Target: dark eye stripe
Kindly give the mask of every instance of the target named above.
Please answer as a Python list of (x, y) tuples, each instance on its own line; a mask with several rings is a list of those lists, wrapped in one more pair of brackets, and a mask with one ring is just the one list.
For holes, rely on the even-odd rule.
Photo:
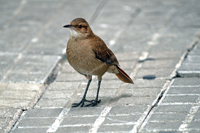
[(82, 28), (84, 26), (80, 25), (79, 24), (79, 28)]

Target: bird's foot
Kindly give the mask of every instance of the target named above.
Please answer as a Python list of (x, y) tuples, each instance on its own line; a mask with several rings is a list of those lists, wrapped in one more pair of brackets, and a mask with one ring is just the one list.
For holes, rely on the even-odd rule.
[[(83, 99), (78, 103), (74, 103), (73, 102), (72, 107), (78, 107), (79, 106), (84, 107), (95, 106), (102, 101), (100, 100), (96, 101), (98, 100), (89, 100)], [(84, 102), (88, 102), (90, 103), (84, 106)]]
[(92, 100), (88, 102), (91, 102), (83, 107), (85, 107), (96, 106), (102, 101), (100, 100)]

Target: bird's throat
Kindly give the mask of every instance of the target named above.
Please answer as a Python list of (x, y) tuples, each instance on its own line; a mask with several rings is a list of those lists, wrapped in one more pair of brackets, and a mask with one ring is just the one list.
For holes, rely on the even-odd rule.
[(73, 29), (70, 29), (70, 33), (72, 37), (77, 38), (79, 35), (79, 33)]

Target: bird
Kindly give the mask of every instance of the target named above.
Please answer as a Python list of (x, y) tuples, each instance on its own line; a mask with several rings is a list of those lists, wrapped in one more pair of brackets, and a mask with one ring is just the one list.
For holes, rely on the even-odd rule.
[[(129, 83), (134, 84), (131, 78), (121, 69), (118, 61), (116, 57), (112, 51), (108, 48), (103, 40), (98, 36), (94, 34), (92, 30), (87, 21), (83, 18), (75, 18), (75, 19), (70, 22), (72, 23), (62, 26), (65, 28), (69, 28), (70, 30), (70, 36), (67, 45), (66, 51), (67, 59), (69, 63), (76, 71), (82, 75), (84, 75), (88, 80), (88, 82), (83, 96), (81, 101), (77, 103), (73, 103), (71, 107), (89, 107), (96, 106), (102, 101), (98, 99), (102, 77), (106, 72), (113, 73), (122, 81), (126, 83)], [(97, 89), (96, 98), (93, 100), (86, 100), (86, 97), (88, 89), (92, 80), (93, 75), (98, 77), (98, 85)], [(85, 104), (86, 101), (89, 104)]]

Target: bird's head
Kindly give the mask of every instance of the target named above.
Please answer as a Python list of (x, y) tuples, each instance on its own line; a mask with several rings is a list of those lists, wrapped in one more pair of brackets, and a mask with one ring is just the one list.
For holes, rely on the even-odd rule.
[(85, 19), (81, 18), (78, 18), (74, 19), (69, 25), (65, 25), (62, 27), (66, 28), (70, 28), (71, 37), (78, 38), (85, 38), (89, 37), (93, 35), (93, 33), (88, 23)]

